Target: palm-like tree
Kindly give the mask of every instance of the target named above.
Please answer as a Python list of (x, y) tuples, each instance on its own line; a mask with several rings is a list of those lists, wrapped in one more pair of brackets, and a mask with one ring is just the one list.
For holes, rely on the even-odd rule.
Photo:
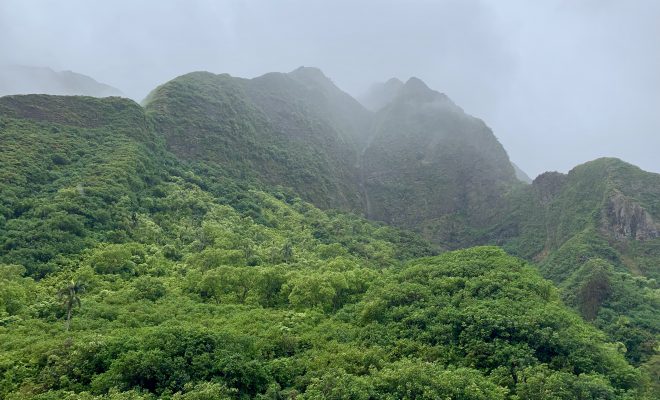
[(71, 280), (67, 286), (61, 289), (58, 293), (59, 298), (63, 301), (63, 305), (66, 309), (67, 316), (66, 317), (66, 331), (69, 331), (73, 308), (76, 306), (81, 307), (81, 302), (79, 296), (80, 293), (84, 291), (84, 285), (79, 281)]
[(293, 244), (291, 241), (287, 241), (284, 246), (282, 250), (282, 255), (284, 259), (285, 263), (287, 263), (292, 259), (294, 254), (293, 249)]

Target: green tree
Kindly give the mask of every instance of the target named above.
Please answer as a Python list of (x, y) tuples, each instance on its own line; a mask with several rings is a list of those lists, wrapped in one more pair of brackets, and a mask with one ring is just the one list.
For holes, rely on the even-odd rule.
[(291, 241), (287, 241), (283, 247), (282, 250), (282, 257), (285, 263), (289, 263), (293, 258), (294, 254), (293, 245)]
[(69, 331), (72, 314), (74, 307), (81, 307), (81, 303), (79, 295), (80, 293), (84, 292), (85, 288), (82, 282), (75, 280), (71, 280), (66, 287), (62, 288), (58, 293), (60, 300), (62, 300), (64, 308), (66, 309), (66, 331)]

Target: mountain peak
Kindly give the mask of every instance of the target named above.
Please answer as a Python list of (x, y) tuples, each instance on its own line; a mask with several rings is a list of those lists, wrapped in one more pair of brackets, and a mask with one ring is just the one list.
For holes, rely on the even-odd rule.
[(340, 91), (340, 90), (331, 79), (326, 76), (319, 68), (302, 66), (286, 74), (289, 76), (297, 80), (310, 88), (319, 88), (325, 91)]
[(322, 70), (316, 67), (311, 67), (301, 66), (296, 69), (290, 72), (289, 75), (306, 81), (325, 82), (332, 82), (322, 71)]
[(441, 95), (439, 92), (435, 91), (430, 88), (420, 79), (415, 77), (411, 77), (402, 87), (400, 91), (400, 95), (406, 98), (420, 100), (425, 102), (429, 101), (433, 101), (437, 99)]
[(400, 79), (396, 77), (392, 77), (384, 83), (385, 86), (398, 87), (400, 87), (404, 85), (404, 84)]
[(431, 90), (422, 80), (416, 77), (410, 77), (404, 85), (404, 87), (408, 89), (419, 90)]

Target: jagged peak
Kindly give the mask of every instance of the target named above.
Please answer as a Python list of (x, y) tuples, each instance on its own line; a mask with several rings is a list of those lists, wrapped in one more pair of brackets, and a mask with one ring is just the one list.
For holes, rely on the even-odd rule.
[(377, 111), (392, 102), (399, 94), (404, 84), (399, 78), (393, 77), (386, 81), (374, 83), (369, 87), (367, 91), (358, 97), (359, 101), (367, 108), (373, 111)]
[(567, 175), (556, 171), (547, 171), (538, 175), (533, 181), (533, 185), (543, 185), (549, 182), (563, 182)]
[(295, 79), (309, 87), (313, 87), (328, 91), (342, 91), (334, 83), (331, 79), (326, 76), (319, 68), (302, 66), (288, 73), (287, 75)]

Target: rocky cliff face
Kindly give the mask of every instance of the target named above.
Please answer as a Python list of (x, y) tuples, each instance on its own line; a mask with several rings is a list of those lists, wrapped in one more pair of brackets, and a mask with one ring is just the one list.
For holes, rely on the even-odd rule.
[[(660, 175), (646, 172), (615, 158), (601, 158), (575, 167), (569, 173), (547, 172), (540, 175), (529, 186), (521, 186), (507, 194), (504, 207), (500, 212), (492, 229), (483, 241), (504, 245), (512, 253), (541, 262), (568, 243), (574, 248), (570, 251), (575, 253), (576, 243), (580, 243), (580, 253), (588, 253), (587, 248), (595, 249), (593, 255), (616, 260), (620, 251), (624, 257), (631, 258), (629, 244), (636, 248), (660, 237), (659, 222), (660, 218), (659, 209)], [(656, 254), (655, 245), (649, 247), (647, 254)], [(623, 241), (635, 241), (636, 243), (617, 243)], [(578, 257), (576, 263), (585, 261)]]
[(618, 240), (626, 240), (630, 239), (639, 240), (648, 240), (660, 237), (660, 226), (645, 209), (636, 202), (622, 194), (621, 192), (615, 191), (608, 199), (603, 215), (603, 227), (606, 233)]

